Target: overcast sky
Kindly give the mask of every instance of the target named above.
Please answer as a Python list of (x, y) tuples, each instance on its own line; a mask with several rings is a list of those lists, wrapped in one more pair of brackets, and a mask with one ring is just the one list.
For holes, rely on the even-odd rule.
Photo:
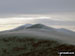
[(75, 0), (0, 0), (0, 14), (31, 14), (35, 13), (33, 14), (38, 13), (49, 13), (62, 12), (75, 12)]
[[(69, 25), (69, 27), (73, 27), (69, 29), (75, 29), (74, 25), (75, 27), (75, 0), (0, 0), (0, 27), (1, 31), (3, 28), (4, 30), (6, 25), (8, 29), (9, 28), (19, 25), (18, 24), (34, 23), (41, 23), (49, 25), (52, 25), (57, 26), (55, 25), (62, 26), (67, 26), (67, 29)], [(12, 27), (7, 26), (9, 25)]]

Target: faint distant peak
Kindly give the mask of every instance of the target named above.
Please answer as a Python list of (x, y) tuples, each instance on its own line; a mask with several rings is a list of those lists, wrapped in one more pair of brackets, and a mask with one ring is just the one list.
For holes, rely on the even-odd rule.
[(16, 31), (26, 29), (28, 27), (32, 26), (32, 24), (25, 24), (23, 25), (22, 25), (12, 30), (12, 31)]
[(54, 29), (43, 24), (35, 24), (29, 27), (26, 28), (29, 29), (35, 29), (33, 28), (38, 29)]

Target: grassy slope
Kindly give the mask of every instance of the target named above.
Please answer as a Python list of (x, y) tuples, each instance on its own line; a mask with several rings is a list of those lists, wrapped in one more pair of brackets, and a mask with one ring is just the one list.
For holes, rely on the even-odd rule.
[[(11, 36), (13, 37), (1, 38), (0, 41), (0, 56), (59, 56), (58, 53), (58, 51), (75, 51), (75, 46), (73, 45), (61, 44), (56, 41), (50, 40), (45, 40), (32, 38), (22, 37), (24, 38), (19, 38), (16, 36)], [(1, 37), (1, 36), (0, 35), (0, 37)]]

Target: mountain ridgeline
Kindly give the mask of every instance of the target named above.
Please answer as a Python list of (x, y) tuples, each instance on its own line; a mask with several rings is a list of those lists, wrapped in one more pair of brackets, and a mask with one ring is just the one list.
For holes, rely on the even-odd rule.
[(0, 35), (6, 34), (5, 35), (11, 36), (15, 35), (20, 37), (21, 36), (33, 37), (37, 36), (35, 37), (40, 36), (37, 38), (48, 39), (52, 39), (59, 40), (63, 40), (63, 42), (66, 41), (68, 42), (71, 41), (69, 42), (74, 44), (75, 42), (74, 38), (75, 40), (75, 32), (73, 32), (73, 31), (62, 28), (60, 29), (53, 28), (42, 24), (26, 24), (21, 26), (20, 26), (14, 29), (6, 31), (3, 31)]
[(11, 30), (1, 32), (0, 35), (0, 56), (59, 56), (58, 52), (61, 51), (68, 51), (66, 52), (73, 51), (71, 52), (75, 51), (75, 32), (65, 29), (57, 29), (50, 27), (47, 26), (42, 24), (33, 24), (35, 25), (31, 24), (26, 24), (24, 25), (23, 25)]
[(41, 30), (54, 31), (61, 32), (66, 34), (70, 34), (75, 35), (75, 32), (64, 28), (56, 29), (42, 24), (25, 24), (23, 25), (18, 27), (14, 29), (8, 31), (17, 31), (22, 30), (26, 29), (24, 30), (28, 29), (32, 29)]

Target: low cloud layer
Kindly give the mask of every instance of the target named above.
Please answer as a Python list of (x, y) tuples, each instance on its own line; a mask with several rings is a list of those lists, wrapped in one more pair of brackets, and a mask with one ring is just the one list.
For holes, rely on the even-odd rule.
[(57, 20), (45, 19), (37, 19), (33, 21), (36, 23), (42, 23), (48, 25), (53, 25), (66, 26), (75, 26), (75, 21), (61, 21)]
[[(75, 24), (75, 0), (0, 0), (0, 27), (4, 27), (5, 29), (5, 26), (10, 25), (8, 26), (13, 26), (17, 25), (15, 26), (28, 23), (41, 23), (49, 25), (53, 25), (64, 26), (73, 26), (74, 28)], [(48, 17), (50, 18), (47, 18)]]

